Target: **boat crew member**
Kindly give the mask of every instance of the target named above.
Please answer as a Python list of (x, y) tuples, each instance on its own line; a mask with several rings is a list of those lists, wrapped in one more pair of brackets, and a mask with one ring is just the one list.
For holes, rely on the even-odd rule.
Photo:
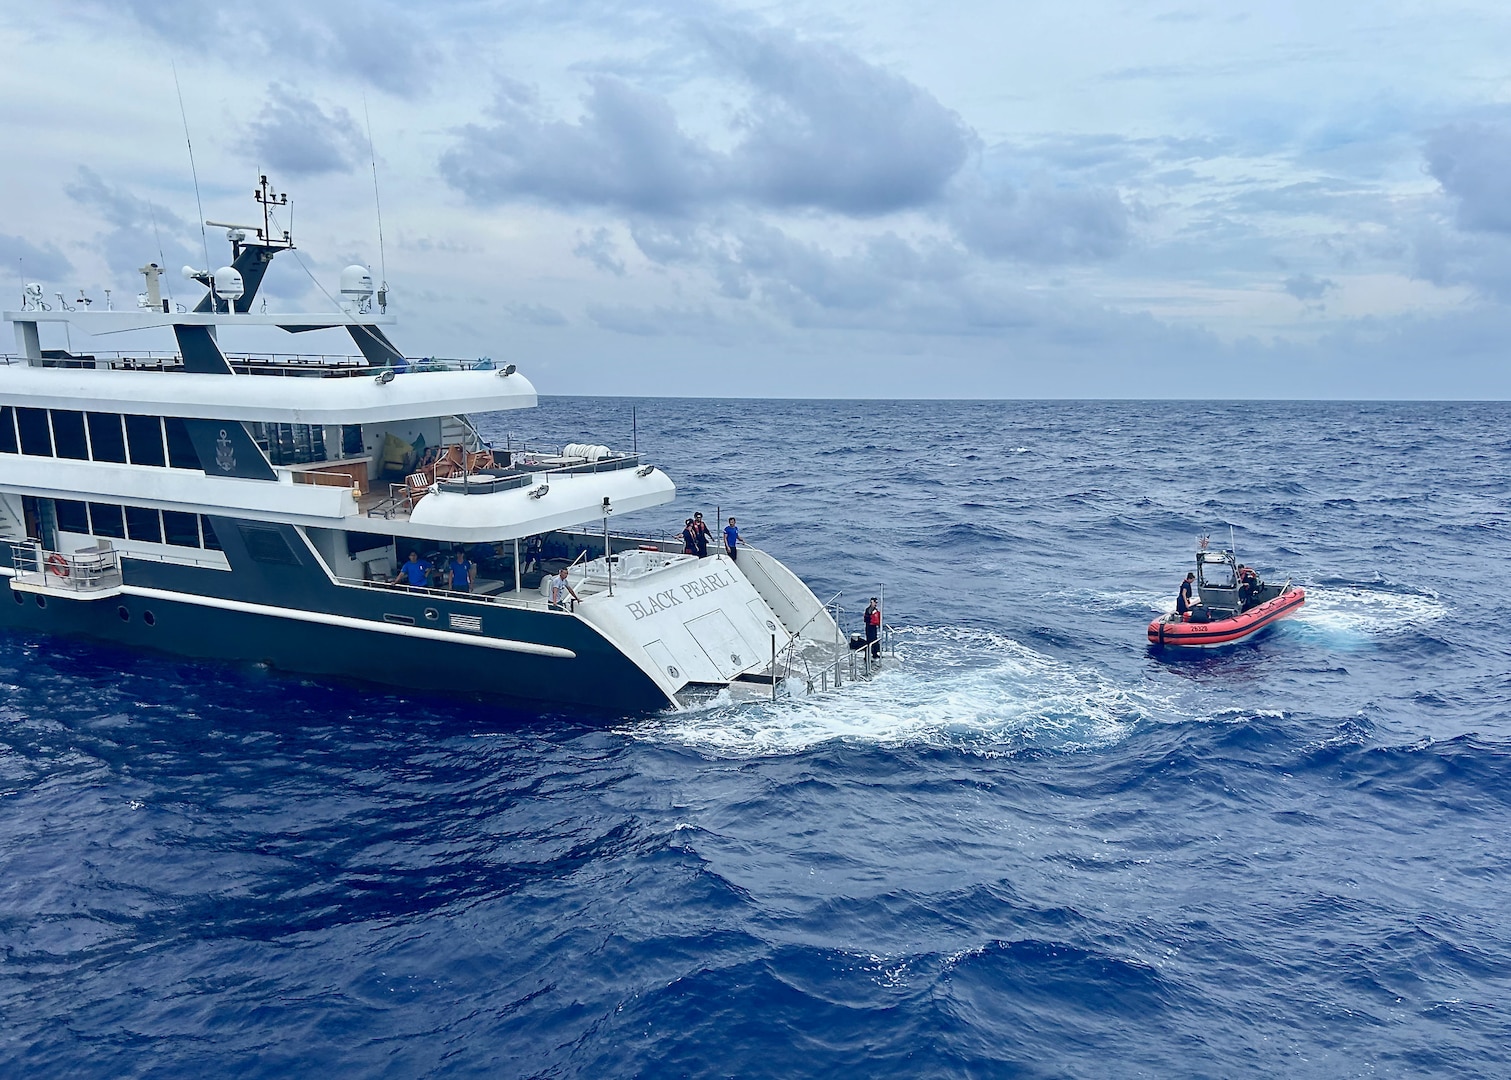
[(1238, 595), (1240, 610), (1247, 610), (1259, 583), (1257, 572), (1243, 564), (1237, 566)]
[(726, 548), (727, 553), (732, 560), (737, 560), (737, 546), (741, 542), (735, 518), (730, 516), (727, 526), (724, 531)]
[(412, 587), (418, 587), (422, 588), (428, 586), (428, 576), (431, 569), (431, 564), (424, 560), (420, 559), (417, 551), (411, 550), (408, 555), (408, 559), (401, 567), (393, 583), (405, 583)]
[(527, 573), (532, 570), (540, 570), (543, 550), (543, 541), (539, 535), (532, 535), (526, 541), (526, 555), (523, 572)]
[(707, 558), (707, 550), (710, 531), (703, 519), (702, 512), (695, 512), (693, 525), (696, 554), (699, 558)]
[(568, 568), (563, 567), (557, 576), (550, 579), (550, 607), (559, 610), (566, 610), (569, 606), (566, 598), (570, 593), (571, 599), (574, 603), (580, 599), (568, 581)]
[(876, 597), (872, 597), (868, 606), (865, 610), (864, 617), (866, 639), (871, 649), (871, 655), (873, 659), (881, 659), (881, 649), (879, 639), (879, 628), (881, 624), (881, 615)]
[(1176, 602), (1176, 613), (1184, 620), (1189, 619), (1193, 606), (1193, 595), (1195, 576), (1194, 572), (1188, 572), (1179, 589)]
[(447, 567), (450, 578), (450, 588), (454, 591), (465, 593), (470, 592), (474, 571), (474, 565), (465, 555), (461, 547), (457, 547), (454, 551), (452, 560)]
[(684, 554), (692, 555), (696, 555), (697, 551), (697, 545), (693, 518), (689, 518), (685, 520), (684, 529), (681, 534), (684, 541)]

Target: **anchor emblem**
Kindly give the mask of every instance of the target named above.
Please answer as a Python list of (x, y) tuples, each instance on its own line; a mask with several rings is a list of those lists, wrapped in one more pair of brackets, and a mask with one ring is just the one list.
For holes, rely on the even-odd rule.
[(223, 471), (229, 473), (235, 468), (235, 459), (234, 448), (228, 437), (227, 429), (221, 429), (216, 444), (216, 451), (215, 458), (217, 466)]

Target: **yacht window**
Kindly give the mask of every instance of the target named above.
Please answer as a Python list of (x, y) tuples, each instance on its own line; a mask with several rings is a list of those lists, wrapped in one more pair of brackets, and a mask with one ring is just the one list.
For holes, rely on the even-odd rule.
[(127, 414), (125, 418), (125, 423), (131, 463), (139, 465), (166, 466), (161, 418), (153, 416), (140, 416)]
[(326, 460), (324, 440), (324, 430), (322, 426), (302, 424), (266, 424), (259, 444), (267, 451), (270, 462), (275, 465), (284, 465), (308, 463)]
[(200, 546), (198, 519), (196, 514), (165, 510), (162, 514), (165, 541), (170, 545), (196, 548)]
[(18, 446), (15, 426), (14, 409), (10, 406), (2, 406), (0, 410), (0, 453), (14, 454), (18, 452)]
[(221, 552), (222, 548), (209, 518), (201, 514), (200, 519), (204, 548)]
[(86, 414), (93, 461), (125, 463), (127, 461), (121, 414), (92, 412)]
[(294, 565), (300, 565), (300, 561), (278, 528), (263, 526), (242, 524), (238, 527), (249, 554), (255, 560), (261, 562)]
[(154, 509), (126, 506), (125, 514), (128, 536), (133, 540), (155, 543), (162, 543), (162, 529), (158, 511)]
[(198, 470), (202, 468), (198, 454), (188, 432), (187, 426), (182, 418), (168, 417), (164, 419), (169, 466), (174, 468)]
[(16, 413), (22, 454), (34, 456), (52, 456), (52, 445), (46, 410), (30, 408), (17, 408)]
[(58, 529), (62, 531), (88, 535), (90, 531), (87, 509), (84, 502), (72, 500), (56, 500), (54, 504)]
[(89, 460), (88, 447), (85, 436), (84, 416), (82, 412), (67, 410), (55, 410), (50, 414), (57, 457), (79, 460)]
[(96, 536), (110, 537), (124, 539), (126, 535), (125, 531), (122, 507), (118, 505), (90, 502), (89, 509), (91, 532)]
[(342, 447), (342, 453), (343, 457), (363, 456), (364, 450), (363, 438), (361, 425), (342, 425), (341, 429)]

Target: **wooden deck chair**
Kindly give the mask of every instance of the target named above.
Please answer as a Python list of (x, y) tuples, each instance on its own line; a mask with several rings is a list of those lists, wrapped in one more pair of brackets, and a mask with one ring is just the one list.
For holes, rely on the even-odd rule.
[(402, 505), (412, 510), (414, 506), (427, 492), (433, 481), (427, 472), (417, 471), (409, 475), (404, 484), (390, 484), (390, 495), (398, 505)]
[(494, 460), (491, 450), (484, 450), (468, 453), (466, 463), (466, 471), (470, 474), (480, 470), (494, 467)]
[(445, 454), (437, 460), (435, 467), (435, 479), (446, 479), (465, 471), (465, 463), (466, 457), (464, 449), (459, 445), (454, 444), (446, 448)]

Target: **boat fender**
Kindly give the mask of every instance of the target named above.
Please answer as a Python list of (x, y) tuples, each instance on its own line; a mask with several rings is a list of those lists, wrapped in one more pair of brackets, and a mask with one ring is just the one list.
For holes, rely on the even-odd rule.
[(49, 555), (46, 561), (47, 570), (60, 578), (65, 579), (70, 576), (70, 568), (66, 559), (57, 552)]

